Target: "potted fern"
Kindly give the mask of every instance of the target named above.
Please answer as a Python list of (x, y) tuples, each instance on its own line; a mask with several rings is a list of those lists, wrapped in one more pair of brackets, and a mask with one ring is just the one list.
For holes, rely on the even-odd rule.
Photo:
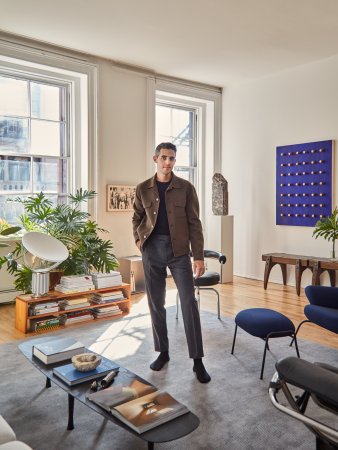
[[(52, 201), (42, 192), (24, 199), (18, 198), (12, 200), (23, 205), (24, 212), (19, 218), (23, 232), (34, 231), (44, 232), (53, 236), (65, 244), (69, 251), (69, 257), (58, 268), (66, 275), (89, 273), (93, 270), (97, 271), (108, 272), (118, 267), (118, 262), (112, 251), (114, 246), (110, 240), (105, 240), (100, 236), (107, 231), (99, 227), (97, 223), (91, 220), (88, 212), (81, 211), (81, 204), (91, 199), (97, 194), (93, 191), (88, 191), (81, 188), (73, 195), (68, 195), (68, 203), (54, 206)], [(30, 292), (31, 278), (32, 274), (29, 268), (22, 264), (22, 256), (24, 252), (21, 242), (17, 242), (15, 248), (12, 253), (6, 256), (0, 257), (0, 268), (7, 263), (7, 269), (15, 278), (15, 286), (18, 291)], [(8, 235), (17, 230), (14, 228), (7, 231)]]
[(313, 236), (317, 239), (318, 237), (322, 237), (327, 240), (332, 242), (332, 248), (331, 255), (332, 259), (336, 259), (335, 242), (338, 237), (338, 209), (336, 206), (334, 210), (330, 216), (320, 219), (316, 224), (313, 232)]

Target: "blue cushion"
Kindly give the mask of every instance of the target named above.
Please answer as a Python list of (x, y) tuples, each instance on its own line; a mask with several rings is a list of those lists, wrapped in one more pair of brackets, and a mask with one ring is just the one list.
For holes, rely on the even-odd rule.
[(338, 310), (331, 308), (323, 306), (311, 305), (306, 305), (304, 309), (305, 316), (310, 320), (316, 324), (335, 333), (338, 333)]
[(205, 272), (202, 276), (195, 279), (194, 282), (195, 286), (200, 287), (206, 286), (204, 287), (216, 285), (220, 282), (220, 277), (219, 273), (215, 272)]
[(291, 320), (279, 312), (270, 309), (262, 308), (252, 308), (241, 311), (235, 316), (235, 323), (241, 328), (250, 334), (257, 337), (266, 338), (269, 333), (274, 332), (285, 332), (286, 335), (295, 332), (295, 327)]
[(305, 293), (309, 300), (310, 304), (320, 306), (331, 308), (338, 309), (338, 287), (320, 286), (307, 286), (305, 289)]

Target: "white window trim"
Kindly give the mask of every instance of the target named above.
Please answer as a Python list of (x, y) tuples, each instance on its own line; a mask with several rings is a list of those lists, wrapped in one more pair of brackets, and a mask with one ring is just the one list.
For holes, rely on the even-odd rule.
[[(50, 51), (44, 46), (37, 48), (26, 44), (21, 40), (13, 37), (13, 41), (0, 37), (0, 69), (2, 73), (26, 73), (39, 74), (51, 80), (61, 78), (72, 85), (73, 96), (70, 100), (71, 109), (70, 114), (70, 120), (76, 120), (73, 128), (78, 131), (70, 136), (74, 155), (81, 164), (75, 164), (71, 162), (70, 191), (74, 192), (77, 188), (91, 189), (97, 192), (98, 180), (97, 109), (97, 66), (89, 61), (72, 56), (70, 51), (63, 54)], [(89, 211), (95, 221), (97, 218), (97, 197), (89, 206)]]

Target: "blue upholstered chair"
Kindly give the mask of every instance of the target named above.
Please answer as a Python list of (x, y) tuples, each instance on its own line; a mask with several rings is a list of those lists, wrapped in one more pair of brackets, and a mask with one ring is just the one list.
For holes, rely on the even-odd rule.
[(304, 313), (307, 319), (301, 322), (297, 328), (296, 335), (303, 324), (309, 322), (314, 323), (330, 331), (338, 334), (338, 288), (326, 286), (311, 286), (313, 285), (305, 287), (305, 293), (310, 303), (304, 307)]
[[(211, 250), (204, 250), (204, 259), (215, 259), (219, 261), (219, 272), (207, 271), (201, 277), (194, 279), (194, 282), (196, 290), (196, 297), (198, 304), (199, 309), (200, 307), (200, 290), (210, 290), (217, 294), (217, 303), (218, 319), (220, 319), (220, 302), (219, 293), (216, 289), (212, 287), (222, 282), (222, 267), (226, 261), (226, 256), (219, 252)], [(178, 312), (179, 296), (177, 292), (176, 299), (176, 319), (178, 319)]]
[(274, 310), (266, 308), (250, 308), (241, 311), (236, 315), (235, 320), (236, 327), (235, 328), (231, 353), (234, 354), (237, 331), (238, 327), (242, 329), (252, 336), (258, 337), (265, 341), (261, 368), (260, 379), (263, 379), (264, 368), (265, 364), (266, 353), (269, 348), (269, 339), (289, 336), (294, 339), (297, 356), (300, 357), (295, 332), (295, 326), (289, 318), (282, 314)]

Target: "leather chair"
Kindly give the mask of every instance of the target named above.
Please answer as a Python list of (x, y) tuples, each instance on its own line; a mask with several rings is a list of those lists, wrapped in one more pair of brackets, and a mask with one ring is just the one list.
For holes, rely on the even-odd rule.
[[(222, 267), (226, 261), (226, 256), (219, 252), (211, 250), (204, 250), (204, 259), (215, 259), (219, 261), (219, 272), (207, 271), (200, 277), (194, 279), (194, 282), (196, 290), (196, 297), (198, 304), (199, 309), (200, 307), (200, 290), (210, 290), (217, 294), (217, 303), (218, 319), (220, 319), (220, 300), (219, 293), (216, 289), (212, 287), (222, 282)], [(176, 299), (176, 319), (178, 319), (179, 294), (177, 292)]]
[[(338, 368), (322, 363), (311, 363), (307, 361), (293, 357), (289, 357), (281, 360), (276, 363), (276, 367), (277, 371), (270, 382), (269, 391), (270, 400), (277, 409), (297, 420), (301, 422), (316, 435), (316, 450), (332, 450), (338, 448), (338, 433), (337, 429), (332, 427), (332, 423), (336, 423), (338, 412)], [(279, 395), (281, 391), (284, 394), (283, 403), (279, 402)], [(310, 397), (315, 404), (308, 408), (308, 404)], [(285, 407), (285, 398), (290, 405)], [(325, 410), (325, 418), (323, 413), (320, 409)]]
[(304, 307), (304, 313), (307, 318), (299, 324), (296, 331), (296, 335), (303, 324), (308, 322), (316, 324), (334, 333), (338, 333), (338, 288), (326, 286), (311, 286), (313, 285), (305, 287), (305, 293), (310, 303)]

